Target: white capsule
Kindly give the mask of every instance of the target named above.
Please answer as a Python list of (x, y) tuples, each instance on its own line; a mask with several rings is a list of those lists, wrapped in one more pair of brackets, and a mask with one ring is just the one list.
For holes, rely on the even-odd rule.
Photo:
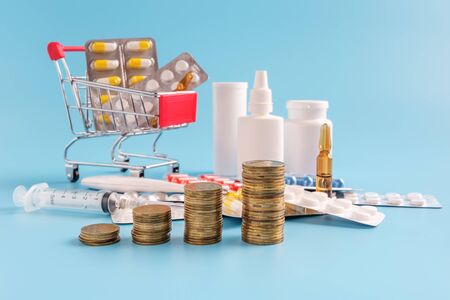
[(168, 82), (174, 79), (174, 75), (172, 71), (168, 70), (165, 70), (161, 73), (160, 78), (163, 82)]
[(148, 81), (145, 86), (145, 90), (147, 91), (154, 92), (158, 90), (160, 86), (158, 82), (159, 81), (157, 81), (153, 79), (152, 79)]
[(375, 205), (380, 203), (381, 199), (380, 197), (365, 197), (365, 202), (372, 205)]
[(189, 63), (184, 60), (180, 60), (176, 62), (175, 67), (175, 71), (178, 73), (183, 73), (187, 71), (189, 67)]

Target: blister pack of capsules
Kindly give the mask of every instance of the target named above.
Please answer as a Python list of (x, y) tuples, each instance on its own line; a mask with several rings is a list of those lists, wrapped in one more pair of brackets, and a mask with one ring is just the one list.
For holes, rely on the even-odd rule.
[[(132, 88), (149, 76), (154, 74), (158, 71), (158, 66), (155, 41), (151, 38), (136, 38), (134, 39), (121, 39), (91, 40), (86, 42), (85, 46), (86, 52), (87, 70), (88, 80), (119, 87)], [(94, 108), (107, 109), (129, 112), (142, 113), (156, 115), (157, 111), (157, 101), (151, 97), (140, 98), (112, 92), (105, 89), (90, 88), (90, 99)], [(94, 115), (96, 128), (100, 130), (111, 130), (113, 129), (126, 130), (138, 127), (155, 126), (155, 120), (150, 120), (146, 117), (120, 113), (111, 114), (97, 111)]]
[(155, 75), (148, 77), (136, 86), (137, 89), (150, 92), (171, 92), (192, 90), (204, 82), (208, 79), (208, 75), (200, 66), (189, 53), (186, 52), (181, 54), (157, 71)]
[(371, 226), (377, 226), (384, 220), (385, 216), (383, 213), (379, 212), (377, 208), (373, 206), (359, 206), (352, 204), (351, 200), (339, 198), (329, 198), (326, 193), (316, 192), (310, 192), (299, 186), (286, 186), (285, 197), (285, 201), (288, 203), (313, 210), (319, 212), (332, 215), (355, 222)]
[(350, 200), (353, 204), (360, 205), (388, 206), (405, 207), (437, 208), (442, 208), (442, 206), (439, 202), (434, 196), (430, 195), (425, 195), (417, 192), (407, 193), (406, 195), (402, 195), (398, 193), (386, 193), (384, 196), (374, 192), (368, 192), (361, 194), (351, 192), (349, 193), (344, 193), (344, 199)]

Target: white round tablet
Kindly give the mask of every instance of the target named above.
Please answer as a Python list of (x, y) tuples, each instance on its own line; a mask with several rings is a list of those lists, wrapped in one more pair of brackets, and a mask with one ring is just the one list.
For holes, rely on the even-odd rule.
[(192, 78), (191, 83), (198, 83), (200, 80), (200, 78), (198, 74), (194, 72), (192, 74)]
[(362, 211), (370, 215), (371, 216), (375, 215), (377, 212), (378, 211), (376, 207), (370, 206), (362, 206), (361, 208), (360, 206), (360, 211)]
[(326, 211), (329, 213), (340, 214), (344, 212), (345, 208), (337, 203), (328, 203), (327, 208), (326, 206)]
[(178, 86), (179, 82), (175, 82), (173, 83), (172, 83), (170, 88), (172, 92), (173, 91), (177, 91), (176, 90)]
[(172, 71), (168, 70), (164, 70), (161, 74), (160, 77), (163, 82), (168, 82), (174, 79), (174, 75)]
[(157, 81), (153, 79), (152, 79), (148, 81), (145, 86), (145, 90), (148, 91), (154, 92), (155, 91), (158, 89), (159, 89), (160, 85), (159, 85), (158, 81)]
[(177, 73), (183, 73), (187, 71), (189, 67), (189, 63), (184, 60), (178, 60), (175, 65), (175, 69)]

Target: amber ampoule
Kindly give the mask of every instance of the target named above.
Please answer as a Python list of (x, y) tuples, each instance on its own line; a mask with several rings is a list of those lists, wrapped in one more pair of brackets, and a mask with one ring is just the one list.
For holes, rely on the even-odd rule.
[(326, 193), (330, 198), (332, 195), (332, 160), (330, 152), (331, 150), (331, 139), (330, 126), (325, 123), (320, 127), (320, 132), (319, 149), (320, 153), (317, 157), (316, 164), (316, 191)]

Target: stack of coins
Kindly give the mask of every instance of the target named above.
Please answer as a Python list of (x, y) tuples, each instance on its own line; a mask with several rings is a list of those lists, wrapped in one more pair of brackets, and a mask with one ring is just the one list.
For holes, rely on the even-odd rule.
[(170, 240), (171, 222), (171, 210), (169, 206), (165, 205), (145, 205), (133, 209), (133, 228), (131, 233), (133, 242), (142, 245), (155, 245), (165, 243)]
[(113, 244), (119, 241), (120, 239), (119, 235), (120, 229), (117, 225), (113, 224), (91, 224), (93, 225), (88, 225), (81, 228), (81, 232), (79, 236), (79, 240), (84, 244), (91, 246), (100, 246)]
[(276, 161), (257, 160), (243, 163), (243, 171), (242, 176), (243, 180), (242, 197), (243, 202), (242, 221), (242, 240), (248, 243), (260, 245), (267, 245), (281, 243), (283, 240), (283, 233), (285, 218), (284, 189), (284, 173), (284, 163)]
[(223, 220), (222, 213), (222, 187), (218, 184), (210, 182), (200, 182), (185, 185), (185, 222), (184, 241), (187, 243), (197, 245), (202, 245), (213, 244), (221, 241)]

